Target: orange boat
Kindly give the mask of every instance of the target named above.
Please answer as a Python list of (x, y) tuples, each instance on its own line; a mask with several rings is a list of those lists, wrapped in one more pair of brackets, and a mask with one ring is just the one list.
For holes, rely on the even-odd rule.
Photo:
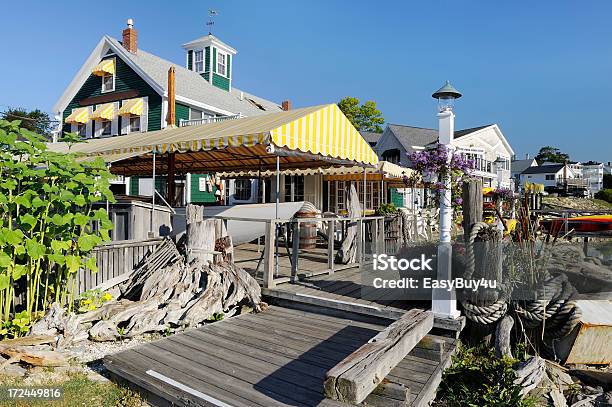
[(576, 231), (577, 232), (605, 232), (612, 231), (612, 215), (590, 215), (588, 216), (581, 216), (569, 218), (548, 219), (541, 222), (545, 229), (550, 232), (560, 230), (565, 228), (565, 224), (567, 221), (567, 229)]

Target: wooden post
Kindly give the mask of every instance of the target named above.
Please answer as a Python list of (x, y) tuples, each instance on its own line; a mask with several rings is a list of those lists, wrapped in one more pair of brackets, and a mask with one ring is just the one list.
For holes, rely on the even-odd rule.
[(168, 109), (167, 124), (169, 128), (175, 127), (176, 119), (176, 98), (175, 75), (175, 70), (174, 66), (171, 66), (168, 71)]
[(472, 179), (464, 182), (463, 187), (462, 198), (464, 239), (467, 242), (474, 224), (483, 220), (483, 208), (482, 179)]
[(206, 261), (213, 261), (213, 255), (216, 239), (216, 223), (222, 221), (215, 219), (203, 219), (203, 206), (189, 204), (186, 209), (186, 236), (187, 258), (189, 263), (196, 258), (200, 258)]
[(382, 218), (377, 220), (377, 232), (376, 239), (377, 243), (376, 246), (377, 254), (380, 254), (385, 252), (385, 243), (384, 222), (384, 217)]
[(168, 185), (168, 192), (167, 199), (168, 197), (168, 202), (171, 206), (175, 206), (176, 189), (175, 184), (175, 152), (168, 152), (168, 160), (167, 167), (168, 175), (167, 179)]
[(263, 282), (263, 288), (270, 288), (274, 286), (275, 251), (275, 244), (274, 242), (275, 238), (276, 222), (270, 220), (266, 221), (265, 238), (264, 259)]
[(291, 268), (292, 266), (291, 275), (291, 282), (299, 282), (298, 271), (299, 249), (299, 240), (300, 226), (299, 221), (295, 220), (292, 226), (292, 257)]
[(327, 238), (328, 244), (328, 262), (329, 274), (334, 274), (334, 254), (335, 232), (335, 220), (328, 220), (328, 231), (327, 235), (328, 239)]

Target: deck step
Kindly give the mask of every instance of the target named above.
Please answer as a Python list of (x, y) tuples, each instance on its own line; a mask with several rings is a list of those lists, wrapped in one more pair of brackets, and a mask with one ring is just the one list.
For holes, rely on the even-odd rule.
[[(291, 291), (280, 288), (262, 288), (262, 294), (267, 301), (278, 305), (291, 307), (293, 302), (338, 310), (370, 316), (375, 317), (388, 319), (393, 321), (399, 319), (405, 314), (406, 310), (380, 305), (373, 302), (369, 304), (357, 303), (353, 297), (344, 297), (343, 299), (331, 298), (327, 296), (325, 291), (321, 291), (321, 295), (314, 295)], [(455, 320), (451, 320), (434, 316), (434, 322), (433, 327), (444, 331), (449, 331), (455, 334), (455, 338), (465, 326), (465, 317), (461, 317)]]
[[(383, 384), (382, 380), (393, 370), (426, 335), (433, 327), (433, 316), (431, 312), (413, 308), (355, 351), (349, 355), (327, 372), (324, 386), (325, 396), (339, 401), (353, 403), (359, 403), (366, 399), (379, 385)], [(407, 391), (405, 397), (406, 401), (408, 397)]]

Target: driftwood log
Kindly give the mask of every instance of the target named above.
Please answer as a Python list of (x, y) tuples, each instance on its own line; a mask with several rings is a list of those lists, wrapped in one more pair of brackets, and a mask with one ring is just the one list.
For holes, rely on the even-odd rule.
[(516, 376), (515, 384), (520, 385), (522, 388), (521, 394), (525, 395), (538, 386), (544, 377), (546, 372), (546, 367), (545, 360), (538, 356), (531, 356), (528, 360), (521, 362), (514, 368)]
[(32, 329), (30, 333), (40, 335), (52, 335), (64, 344), (89, 338), (95, 341), (109, 341), (137, 336), (147, 332), (175, 331), (201, 324), (214, 319), (219, 315), (235, 315), (244, 305), (258, 313), (262, 308), (260, 286), (247, 272), (233, 263), (233, 248), (231, 239), (227, 234), (222, 221), (214, 219), (203, 219), (202, 207), (191, 205), (187, 209), (188, 216), (186, 250), (189, 262), (181, 255), (173, 241), (168, 239), (146, 256), (120, 288), (121, 295), (97, 309), (80, 315), (65, 315), (64, 310), (57, 304), (53, 304), (49, 312)]
[(324, 390), (326, 397), (347, 403), (361, 403), (378, 386), (387, 375), (417, 344), (433, 327), (433, 314), (419, 309), (409, 311), (378, 334), (367, 343), (354, 352), (327, 372), (324, 384)]
[(514, 320), (511, 315), (507, 315), (498, 322), (495, 335), (495, 346), (496, 356), (499, 358), (506, 356), (512, 359), (511, 344), (511, 334), (512, 328), (514, 324)]
[[(342, 244), (336, 255), (336, 262), (342, 264), (354, 263), (358, 261), (359, 251), (358, 249), (360, 244), (359, 240), (361, 236), (359, 229), (361, 226), (361, 222), (357, 221), (350, 221)], [(347, 201), (348, 214), (349, 218), (357, 218), (362, 216), (362, 209), (359, 202), (359, 198), (354, 185), (351, 185)]]

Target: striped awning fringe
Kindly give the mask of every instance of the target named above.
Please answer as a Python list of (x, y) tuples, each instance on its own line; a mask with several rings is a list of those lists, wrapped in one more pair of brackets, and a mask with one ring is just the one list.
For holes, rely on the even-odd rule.
[(136, 99), (132, 99), (124, 101), (123, 104), (119, 110), (118, 114), (121, 116), (141, 116), (144, 108), (144, 103), (142, 98), (138, 98)]
[(114, 74), (115, 72), (115, 60), (116, 59), (112, 58), (111, 59), (107, 59), (103, 60), (93, 69), (92, 70), (92, 74), (99, 76), (103, 76), (107, 74)]
[(83, 108), (78, 108), (74, 109), (72, 113), (65, 119), (65, 123), (70, 124), (75, 123), (79, 123), (83, 124), (88, 122), (89, 116), (89, 108), (87, 107), (81, 107)]
[(92, 119), (97, 120), (113, 120), (115, 116), (115, 108), (114, 103), (106, 103), (108, 104), (98, 105), (92, 116)]

